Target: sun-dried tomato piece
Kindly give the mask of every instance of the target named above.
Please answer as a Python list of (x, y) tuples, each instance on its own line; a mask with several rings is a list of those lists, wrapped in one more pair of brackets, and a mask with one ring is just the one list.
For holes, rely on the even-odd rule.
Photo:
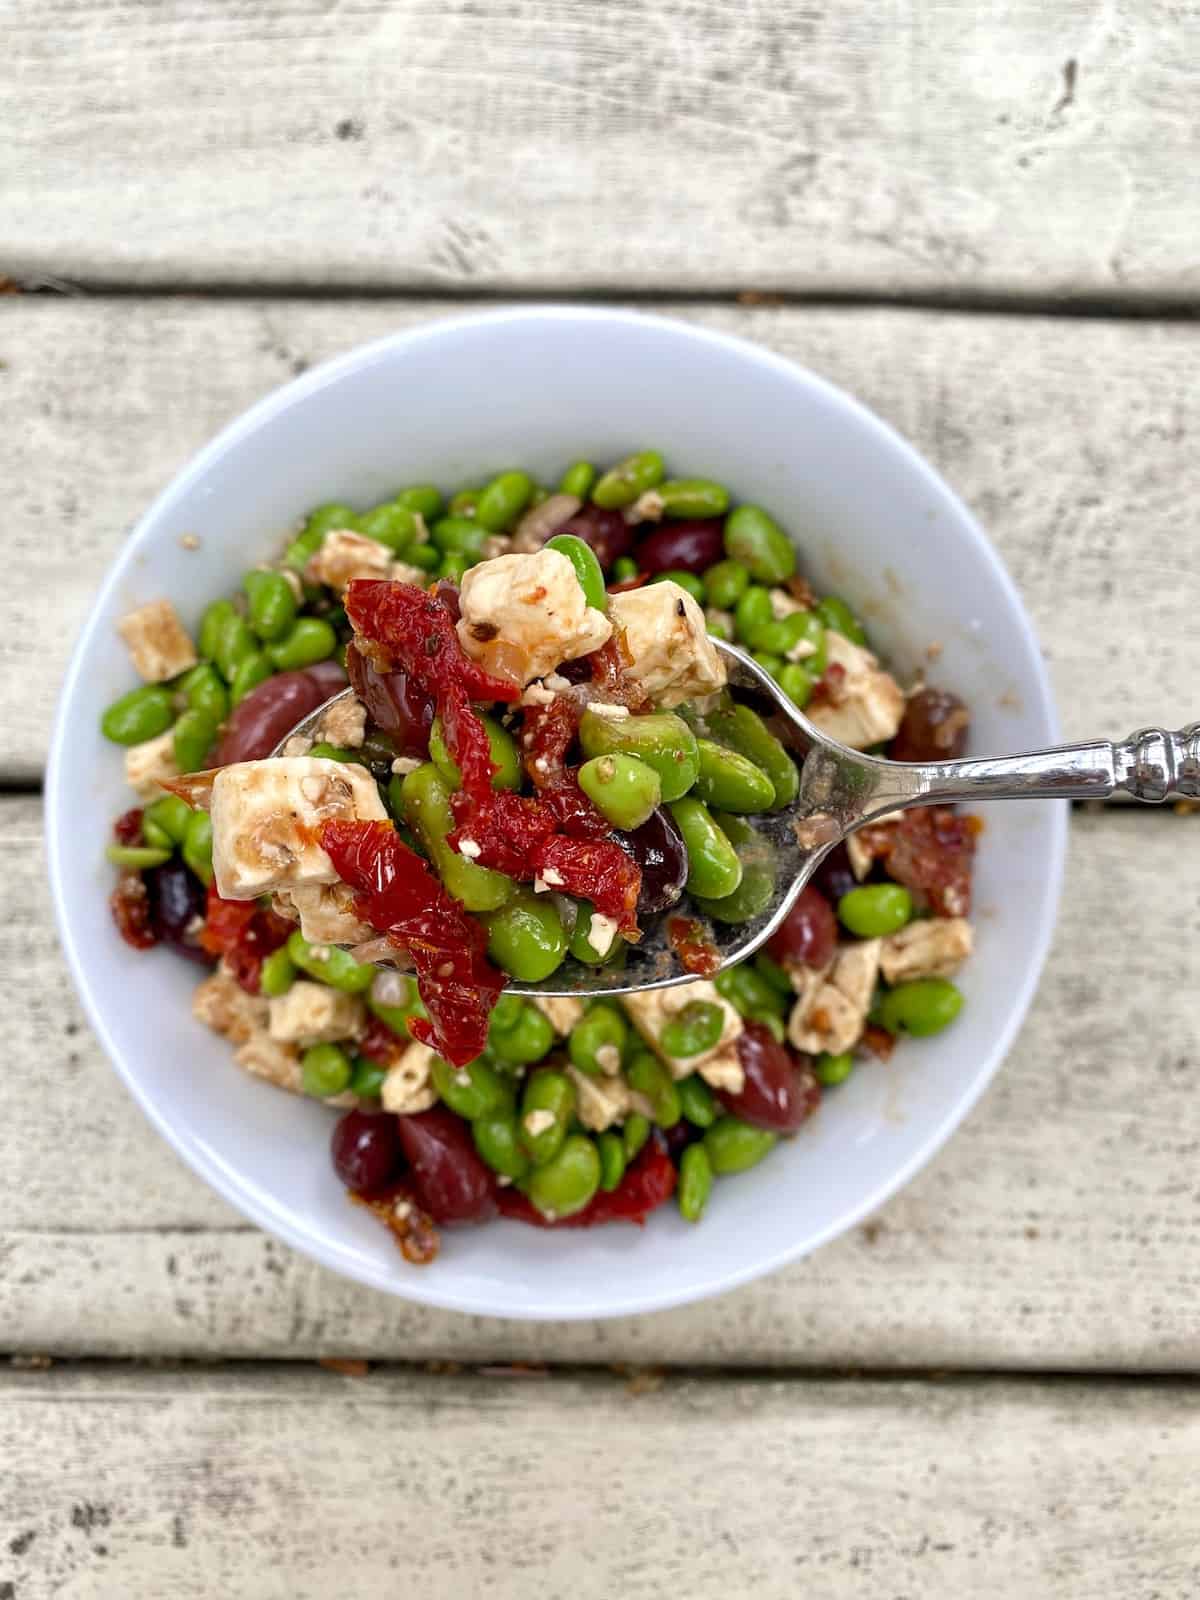
[[(634, 713), (650, 709), (651, 703), (638, 679), (631, 675), (632, 657), (623, 629), (618, 629), (602, 647), (585, 658), (591, 663), (591, 682), (606, 702), (625, 705)], [(644, 579), (630, 580), (628, 587), (638, 587)]]
[(109, 899), (111, 914), (121, 938), (134, 949), (149, 949), (159, 941), (152, 925), (151, 908), (148, 893), (140, 875), (135, 872), (122, 873)]
[(893, 1053), (897, 1042), (896, 1037), (878, 1025), (868, 1023), (863, 1032), (860, 1042), (862, 1046), (877, 1058), (883, 1061), (889, 1060)]
[(618, 1221), (626, 1221), (642, 1225), (649, 1214), (670, 1199), (677, 1186), (677, 1171), (667, 1152), (656, 1139), (651, 1139), (629, 1166), (617, 1188), (611, 1192), (599, 1191), (585, 1208), (569, 1217), (549, 1221), (518, 1191), (510, 1187), (498, 1189), (496, 1197), (497, 1206), (503, 1216), (540, 1227), (582, 1228)]
[(261, 992), (261, 966), (266, 957), (285, 943), (294, 926), (273, 912), (259, 906), (256, 901), (223, 900), (213, 885), (208, 890), (204, 925), (199, 935), (199, 944), (211, 954), (219, 956), (241, 987), (252, 995)]
[(620, 931), (626, 938), (636, 939), (639, 935), (636, 911), (641, 882), (641, 870), (619, 845), (609, 840), (594, 841), (554, 835), (536, 851), (532, 863), (532, 876), (538, 877), (567, 895), (590, 900), (599, 914), (616, 920)]
[(123, 846), (138, 846), (144, 842), (142, 828), (143, 808), (131, 808), (116, 819), (113, 830), (116, 841)]
[(534, 854), (556, 830), (556, 819), (551, 810), (538, 799), (506, 791), (492, 791), (480, 805), (460, 790), (451, 796), (451, 806), (457, 825), (447, 839), (453, 849), (459, 849), (462, 841), (467, 840), (478, 846), (479, 853), (470, 856), (479, 864), (524, 881), (532, 877), (531, 862)]
[(824, 673), (814, 686), (807, 706), (809, 710), (823, 705), (840, 706), (845, 700), (845, 689), (846, 669), (841, 663), (835, 662), (828, 665)]
[(414, 1265), (428, 1265), (436, 1258), (440, 1247), (440, 1236), (432, 1218), (416, 1204), (408, 1187), (401, 1184), (383, 1194), (362, 1194), (348, 1190), (350, 1201), (370, 1211), (392, 1234), (405, 1260)]
[(666, 931), (669, 945), (683, 968), (687, 971), (703, 977), (710, 976), (720, 968), (720, 955), (712, 939), (705, 931), (703, 924), (692, 918), (676, 916), (668, 919)]
[(897, 823), (865, 830), (873, 854), (882, 860), (888, 876), (911, 889), (919, 905), (929, 907), (937, 916), (969, 916), (971, 901), (971, 879), (976, 837), (981, 827), (978, 819), (941, 806), (906, 811)]
[(413, 1018), (411, 1033), (455, 1065), (462, 1065), (480, 1055), (486, 1043), (488, 1016), (504, 983), (503, 976), (486, 960), (486, 930), (447, 892), (425, 862), (404, 844), (389, 822), (327, 821), (321, 826), (320, 841), (339, 876), (356, 891), (358, 914), (410, 955), (429, 1019)]
[(407, 1049), (409, 1041), (389, 1027), (377, 1016), (372, 1013), (368, 1019), (366, 1031), (357, 1042), (356, 1048), (359, 1054), (382, 1066), (393, 1065)]
[(527, 707), (524, 712), (520, 740), (523, 764), (530, 779), (537, 790), (545, 789), (564, 770), (566, 753), (576, 736), (582, 709), (574, 699), (560, 694), (550, 704)]

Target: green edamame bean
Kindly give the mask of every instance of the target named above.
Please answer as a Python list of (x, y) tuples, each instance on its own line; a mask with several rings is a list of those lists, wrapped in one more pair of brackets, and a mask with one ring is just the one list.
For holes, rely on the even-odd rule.
[(579, 962), (591, 966), (605, 966), (624, 961), (627, 948), (624, 939), (614, 935), (608, 942), (603, 952), (597, 949), (590, 940), (595, 910), (589, 902), (579, 902), (575, 924), (569, 938), (568, 953)]
[(701, 737), (697, 740), (699, 769), (693, 793), (707, 804), (729, 811), (750, 813), (770, 810), (775, 804), (775, 790), (770, 778), (748, 758), (725, 746)]
[(209, 662), (202, 662), (187, 673), (180, 683), (179, 688), (184, 695), (189, 708), (207, 713), (217, 724), (225, 720), (230, 708), (228, 690), (217, 669)]
[(780, 618), (756, 625), (750, 632), (749, 641), (753, 648), (787, 658), (793, 650), (804, 648), (806, 656), (816, 653), (807, 647), (814, 645), (814, 632), (823, 638), (824, 626), (809, 612), (797, 611)]
[(442, 553), (443, 558), (448, 555), (463, 556), (473, 563), (481, 558), (488, 533), (473, 519), (448, 516), (435, 523), (430, 531), (430, 538), (436, 549)]
[[(209, 661), (215, 660), (220, 636), (229, 619), (237, 613), (230, 599), (220, 599), (211, 603), (202, 613), (197, 636), (197, 651), (200, 656)], [(183, 682), (186, 687), (187, 678)]]
[(481, 491), (474, 516), (483, 529), (492, 532), (500, 532), (509, 528), (527, 507), (534, 488), (533, 480), (528, 473), (520, 470), (510, 470), (498, 475)]
[(784, 745), (773, 735), (759, 716), (750, 707), (737, 704), (707, 714), (703, 720), (703, 730), (708, 737), (736, 752), (750, 761), (768, 777), (774, 790), (774, 801), (770, 809), (779, 810), (791, 803), (799, 793), (799, 770)]
[(714, 1179), (713, 1164), (703, 1142), (697, 1142), (686, 1147), (679, 1161), (679, 1179), (676, 1198), (679, 1210), (684, 1219), (692, 1223), (700, 1221), (710, 1197)]
[(685, 1058), (697, 1055), (713, 1048), (720, 1039), (724, 1026), (724, 1014), (719, 1006), (709, 1001), (690, 1001), (663, 1026), (660, 1036), (660, 1044), (664, 1053), (673, 1058)]
[(760, 1009), (756, 1009), (747, 1014), (746, 1020), (758, 1023), (767, 1028), (777, 1043), (785, 1043), (786, 1031), (783, 1018), (776, 1013)]
[(413, 510), (393, 501), (383, 503), (364, 513), (360, 520), (360, 530), (362, 534), (384, 545), (397, 556), (420, 537), (421, 523)]
[(362, 1099), (377, 1100), (381, 1097), (383, 1083), (388, 1074), (388, 1069), (368, 1057), (360, 1056), (354, 1058), (349, 1086), (350, 1091)]
[(724, 614), (709, 609), (706, 613), (706, 629), (710, 637), (718, 638), (734, 643), (734, 629)]
[(518, 994), (503, 992), (498, 997), (489, 1017), (489, 1032), (502, 1032), (517, 1026), (524, 1012), (527, 1002)]
[(583, 500), (587, 499), (596, 480), (597, 473), (595, 467), (587, 461), (581, 460), (570, 465), (562, 475), (558, 488), (559, 493), (571, 495)]
[(865, 630), (845, 600), (837, 596), (825, 596), (815, 607), (816, 614), (825, 625), (860, 646), (866, 645), (867, 639)]
[(259, 648), (259, 642), (240, 613), (234, 611), (222, 624), (217, 632), (215, 655), (216, 664), (226, 682), (231, 682), (238, 668), (245, 659), (255, 654)]
[(741, 818), (732, 813), (719, 812), (714, 819), (735, 850), (742, 867), (742, 879), (733, 893), (722, 898), (710, 898), (693, 895), (694, 904), (701, 913), (723, 923), (736, 923), (749, 920), (758, 915), (769, 905), (774, 893), (776, 870), (772, 851), (763, 839)]
[(790, 1004), (793, 996), (793, 990), (790, 977), (787, 971), (764, 950), (760, 950), (754, 958), (754, 972)]
[(663, 458), (657, 451), (649, 450), (629, 456), (601, 476), (592, 489), (592, 502), (604, 509), (619, 509), (631, 504), (643, 493), (662, 483), (665, 473)]
[(637, 577), (639, 570), (636, 560), (629, 556), (621, 556), (614, 561), (612, 569), (612, 582), (617, 583), (624, 582)]
[(912, 895), (906, 887), (892, 882), (859, 886), (842, 895), (838, 902), (838, 917), (846, 929), (860, 938), (880, 938), (895, 933), (911, 920), (913, 912)]
[[(398, 788), (399, 811), (416, 835), (447, 890), (470, 912), (495, 911), (506, 903), (514, 892), (513, 880), (506, 875), (481, 866), (452, 849), (446, 841), (455, 824), (450, 805), (450, 788), (434, 764), (429, 761), (406, 776)], [(393, 792), (394, 778), (388, 792)]]
[(427, 542), (411, 544), (404, 552), (404, 562), (426, 571), (432, 571), (439, 565), (442, 558), (436, 546)]
[(189, 709), (183, 713), (175, 723), (173, 734), (173, 743), (175, 761), (180, 773), (189, 773), (202, 769), (215, 741), (218, 729), (216, 723), (207, 713)]
[(323, 619), (305, 616), (298, 618), (287, 634), (267, 647), (267, 654), (278, 670), (295, 670), (312, 665), (333, 655), (338, 645), (337, 636), (332, 626)]
[(451, 498), (448, 507), (448, 515), (452, 517), (460, 517), (474, 518), (482, 488), (472, 487), (457, 491)]
[(706, 593), (705, 586), (699, 577), (689, 572), (679, 569), (672, 569), (656, 574), (651, 580), (651, 584), (669, 581), (684, 589), (702, 607), (706, 602)]
[(315, 508), (310, 514), (305, 524), (304, 533), (317, 539), (318, 544), (326, 533), (334, 529), (354, 531), (359, 531), (359, 517), (347, 504), (340, 502), (330, 502)]
[(710, 604), (724, 610), (733, 611), (749, 587), (750, 577), (748, 569), (740, 562), (727, 559), (713, 565), (703, 574), (705, 590)]
[(816, 681), (801, 663), (786, 662), (778, 673), (776, 680), (779, 686), (798, 708), (802, 709), (807, 703), (812, 693)]
[(101, 730), (106, 738), (122, 746), (130, 746), (141, 743), (161, 735), (171, 724), (174, 715), (171, 692), (160, 685), (144, 685), (127, 693), (111, 704), (101, 716)]
[(153, 821), (148, 821), (143, 814), (142, 825), (143, 845), (157, 851), (165, 851), (169, 857), (173, 850), (173, 842), (165, 832)]
[(186, 865), (206, 886), (210, 886), (213, 880), (212, 854), (213, 840), (211, 818), (205, 810), (194, 810), (189, 819), (182, 846), (181, 854)]
[(535, 1167), (528, 1179), (526, 1190), (529, 1199), (539, 1212), (550, 1220), (570, 1216), (582, 1210), (593, 1198), (599, 1186), (601, 1177), (601, 1159), (595, 1142), (584, 1135), (571, 1135), (552, 1159)]
[(649, 1050), (639, 1050), (633, 1057), (626, 1070), (626, 1078), (631, 1088), (644, 1096), (649, 1103), (654, 1122), (664, 1128), (673, 1127), (683, 1113), (677, 1086), (661, 1062)]
[(753, 632), (773, 620), (773, 614), (769, 591), (759, 585), (752, 585), (745, 589), (734, 608), (736, 630), (739, 641), (749, 646)]
[(514, 1181), (524, 1181), (531, 1169), (531, 1164), (520, 1142), (516, 1116), (510, 1112), (477, 1119), (472, 1123), (471, 1130), (476, 1149), (483, 1161), (494, 1171)]
[(406, 988), (406, 997), (400, 1004), (389, 1004), (378, 999), (372, 991), (366, 991), (365, 998), (368, 1009), (390, 1029), (402, 1038), (410, 1037), (408, 1025), (413, 1016), (426, 1016), (425, 1008), (416, 990), (415, 982), (407, 978), (402, 980)]
[(136, 870), (148, 869), (165, 864), (171, 858), (171, 849), (145, 845), (139, 846), (111, 844), (105, 850), (106, 859), (115, 866)]
[(320, 547), (324, 535), (313, 531), (306, 527), (299, 535), (289, 543), (284, 552), (283, 561), (290, 569), (302, 574)]
[(642, 1113), (634, 1112), (627, 1116), (622, 1128), (622, 1143), (627, 1164), (632, 1164), (650, 1136), (651, 1122)]
[(350, 1084), (353, 1068), (349, 1055), (336, 1043), (319, 1043), (308, 1048), (301, 1057), (302, 1086), (305, 1093), (316, 1098), (325, 1098), (341, 1094)]
[(596, 1002), (571, 1030), (567, 1043), (568, 1056), (572, 1064), (580, 1071), (591, 1076), (598, 1076), (619, 1067), (622, 1050), (628, 1037), (628, 1027), (622, 1015), (611, 1005)]
[(550, 497), (550, 490), (545, 486), (535, 482), (529, 500), (528, 509), (532, 509), (544, 503)]
[(431, 1062), (431, 1078), (439, 1097), (453, 1112), (469, 1121), (511, 1112), (514, 1101), (513, 1089), (482, 1057), (457, 1069), (436, 1055)]
[(297, 969), (285, 944), (272, 952), (264, 959), (260, 972), (260, 985), (262, 993), (270, 997), (279, 997), (289, 990), (296, 978)]
[(771, 584), (782, 583), (796, 571), (796, 552), (789, 538), (764, 509), (753, 505), (741, 505), (727, 518), (724, 531), (725, 550), (728, 556), (743, 563), (757, 582)]
[(617, 1131), (609, 1130), (600, 1134), (596, 1142), (600, 1159), (600, 1180), (599, 1187), (606, 1192), (612, 1192), (618, 1188), (626, 1169), (626, 1159), (622, 1136)]
[(433, 485), (416, 485), (401, 490), (395, 497), (396, 503), (419, 514), (427, 524), (436, 519), (442, 510), (443, 500), (440, 491)]
[(719, 1115), (719, 1105), (710, 1087), (695, 1073), (676, 1084), (684, 1118), (694, 1126), (704, 1129), (712, 1125)]
[(638, 758), (658, 774), (663, 802), (675, 800), (687, 793), (694, 783), (699, 769), (698, 751), (695, 736), (682, 718), (668, 711), (618, 719), (605, 717), (588, 708), (580, 721), (579, 738), (585, 756), (589, 758), (611, 754), (628, 754)]
[(525, 1066), (540, 1060), (551, 1050), (555, 1037), (554, 1029), (548, 1018), (535, 1006), (522, 1001), (519, 1014), (514, 1023), (506, 1028), (493, 1027), (489, 1034), (490, 1047), (497, 1060), (508, 1066)]
[(778, 1137), (775, 1133), (752, 1126), (733, 1116), (726, 1116), (721, 1118), (705, 1132), (702, 1143), (715, 1174), (726, 1175), (746, 1171), (762, 1160), (775, 1144)]
[(294, 965), (317, 981), (341, 992), (349, 994), (363, 994), (370, 988), (377, 974), (373, 965), (358, 962), (348, 951), (331, 944), (315, 944), (306, 939), (299, 930), (294, 930), (287, 939), (286, 949)]
[(821, 1085), (834, 1086), (844, 1081), (852, 1072), (854, 1065), (854, 1056), (849, 1052), (834, 1054), (823, 1052), (815, 1059), (814, 1072)]
[(888, 991), (879, 1002), (876, 1013), (879, 1024), (891, 1033), (925, 1037), (939, 1032), (955, 1020), (963, 1006), (962, 992), (947, 979), (929, 978), (903, 983)]
[(569, 1078), (564, 1074), (551, 1069), (540, 1069), (527, 1078), (521, 1102), (518, 1134), (522, 1148), (536, 1167), (552, 1159), (560, 1150), (567, 1135), (568, 1126), (576, 1108), (575, 1090)]
[(788, 996), (781, 994), (748, 964), (741, 963), (718, 973), (714, 979), (715, 986), (722, 997), (730, 1002), (741, 1015), (745, 1017), (756, 1011), (762, 1012), (781, 1013), (787, 1008), (791, 991), (790, 981)]
[(603, 612), (607, 610), (607, 592), (602, 569), (594, 551), (585, 541), (573, 535), (562, 534), (554, 537), (547, 541), (545, 548), (557, 551), (570, 561), (585, 597), (587, 605)]
[(785, 663), (783, 657), (765, 651), (752, 651), (752, 657), (764, 671), (773, 678), (777, 678)]
[(488, 930), (488, 952), (494, 962), (520, 982), (539, 982), (558, 968), (566, 954), (567, 938), (557, 911), (548, 896), (537, 896), (528, 890), (518, 889), (506, 904), (483, 917)]
[(274, 668), (265, 652), (256, 652), (243, 659), (235, 671), (230, 684), (230, 701), (232, 706), (236, 707), (242, 699), (261, 683), (273, 675)]
[(336, 746), (325, 741), (319, 741), (311, 747), (308, 753), (310, 759), (321, 759), (332, 760), (343, 763), (352, 763), (359, 760), (358, 753), (345, 748)]
[[(488, 735), (492, 765), (495, 769), (492, 775), (492, 788), (514, 790), (520, 787), (522, 772), (519, 754), (513, 736), (491, 715), (477, 713)], [(440, 717), (435, 717), (430, 731), (429, 744), (430, 757), (445, 781), (455, 790), (461, 787), (461, 771), (446, 747)]]
[(657, 772), (635, 756), (621, 753), (611, 753), (590, 759), (580, 766), (577, 775), (580, 786), (604, 817), (618, 829), (632, 830), (644, 823), (658, 806), (662, 798), (661, 781)]
[(465, 573), (474, 563), (474, 558), (454, 552), (448, 552), (440, 560), (435, 570), (436, 576), (454, 583), (459, 583)]
[(171, 845), (182, 845), (192, 813), (191, 808), (179, 796), (167, 793), (143, 810), (143, 833), (152, 824)]
[(244, 575), (243, 586), (249, 602), (248, 620), (251, 628), (262, 640), (274, 640), (286, 633), (295, 620), (297, 609), (296, 597), (291, 585), (281, 573), (267, 570), (254, 570)]
[(688, 857), (687, 889), (690, 894), (708, 899), (722, 899), (734, 893), (742, 880), (743, 868), (732, 845), (703, 802), (690, 796), (670, 803), (668, 809), (683, 839)]
[(658, 491), (663, 503), (665, 517), (675, 519), (710, 518), (723, 516), (728, 509), (730, 498), (728, 490), (715, 481), (698, 478), (667, 480), (658, 485)]

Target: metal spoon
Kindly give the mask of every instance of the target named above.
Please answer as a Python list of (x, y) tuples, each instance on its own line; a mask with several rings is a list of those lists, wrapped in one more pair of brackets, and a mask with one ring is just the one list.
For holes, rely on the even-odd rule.
[[(824, 735), (789, 699), (762, 668), (737, 646), (713, 639), (727, 661), (729, 684), (770, 701), (793, 728), (804, 753), (798, 798), (784, 810), (753, 817), (754, 830), (774, 859), (775, 887), (768, 904), (749, 921), (712, 926), (722, 968), (749, 957), (775, 933), (826, 855), (851, 832), (890, 812), (928, 805), (1031, 798), (1103, 799), (1122, 789), (1139, 801), (1156, 804), (1174, 798), (1200, 798), (1200, 722), (1176, 732), (1145, 728), (1121, 743), (1095, 741), (1007, 757), (966, 759), (941, 763), (899, 763), (864, 755)], [(690, 980), (668, 944), (665, 913), (651, 920), (640, 944), (629, 946), (622, 967), (594, 969), (569, 960), (540, 984), (510, 983), (511, 991), (554, 997), (583, 997), (673, 986)], [(353, 692), (348, 690), (307, 717), (287, 736), (311, 735), (329, 706)], [(688, 914), (686, 896), (677, 909)]]

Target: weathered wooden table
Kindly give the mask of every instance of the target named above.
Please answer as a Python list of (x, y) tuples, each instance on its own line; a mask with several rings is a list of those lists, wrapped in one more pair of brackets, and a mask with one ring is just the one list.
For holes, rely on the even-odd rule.
[[(0, 271), (24, 291), (0, 302), (4, 583), (0, 591), (0, 826), (5, 1067), (0, 1080), (0, 1379), (0, 1600), (51, 1596), (474, 1596), (829, 1595), (1178, 1596), (1200, 1586), (1200, 1396), (1197, 945), (1200, 820), (1118, 806), (1076, 814), (1061, 928), (1033, 1014), (995, 1087), (943, 1154), (874, 1220), (802, 1264), (712, 1304), (616, 1324), (535, 1327), (425, 1312), (335, 1279), (246, 1225), (176, 1162), (120, 1089), (82, 1020), (56, 946), (43, 878), (38, 788), (58, 678), (95, 586), (146, 501), (222, 421), (313, 360), (468, 301), (594, 293), (744, 334), (811, 365), (860, 395), (914, 440), (981, 515), (1033, 608), (1071, 737), (1200, 714), (1194, 623), (1200, 608), (1197, 178), (1200, 30), (1195, 9), (1142, 0), (834, 6), (694, 0), (363, 0), (143, 6), (131, 0), (0, 3), (5, 138), (0, 146)], [(327, 1357), (369, 1359), (367, 1378), (319, 1368)]]

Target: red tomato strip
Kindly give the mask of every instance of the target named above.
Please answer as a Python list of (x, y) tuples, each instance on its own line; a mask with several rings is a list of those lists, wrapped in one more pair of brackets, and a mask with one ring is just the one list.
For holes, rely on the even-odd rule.
[(199, 935), (200, 945), (211, 954), (221, 957), (241, 987), (251, 994), (260, 994), (262, 964), (266, 957), (286, 942), (293, 925), (269, 910), (262, 909), (256, 901), (223, 900), (213, 885), (208, 891), (205, 924)]

